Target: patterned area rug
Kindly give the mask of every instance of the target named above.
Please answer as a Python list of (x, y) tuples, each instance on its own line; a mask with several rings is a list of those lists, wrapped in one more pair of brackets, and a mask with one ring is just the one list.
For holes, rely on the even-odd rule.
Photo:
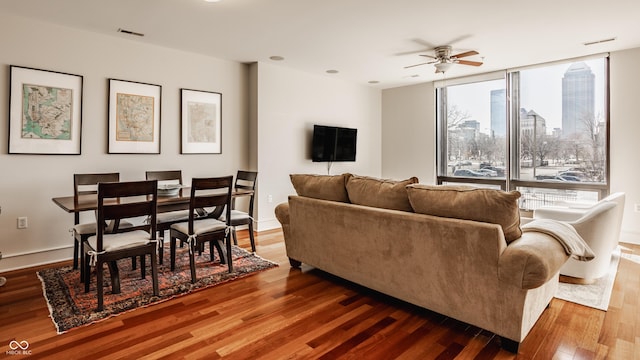
[(611, 263), (607, 274), (601, 278), (596, 280), (593, 284), (584, 285), (564, 283), (561, 282), (555, 297), (564, 300), (605, 311), (607, 311), (621, 255), (621, 249), (619, 245), (612, 255)]
[(195, 284), (191, 284), (188, 250), (186, 246), (177, 250), (175, 273), (169, 270), (169, 250), (165, 249), (164, 264), (158, 266), (160, 297), (153, 296), (151, 270), (148, 264), (146, 279), (141, 279), (140, 269), (132, 270), (130, 259), (120, 260), (118, 264), (121, 282), (121, 294), (111, 294), (109, 273), (105, 265), (105, 282), (104, 311), (96, 312), (97, 303), (95, 277), (92, 273), (92, 284), (88, 293), (84, 293), (84, 286), (80, 281), (79, 272), (70, 266), (41, 270), (37, 274), (43, 284), (43, 292), (49, 308), (51, 317), (59, 334), (74, 328), (100, 321), (124, 312), (153, 304), (195, 291), (244, 277), (279, 265), (235, 246), (232, 247), (234, 272), (229, 274), (227, 265), (221, 265), (218, 258), (211, 263), (209, 249), (200, 255), (196, 255), (197, 279)]

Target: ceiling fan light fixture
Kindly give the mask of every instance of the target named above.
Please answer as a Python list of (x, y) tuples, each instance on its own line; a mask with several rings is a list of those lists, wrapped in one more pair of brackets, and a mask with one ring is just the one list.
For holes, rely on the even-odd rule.
[(441, 72), (443, 73), (449, 70), (454, 64), (449, 62), (440, 62), (442, 63), (438, 63), (434, 64), (435, 68), (436, 68), (436, 72)]

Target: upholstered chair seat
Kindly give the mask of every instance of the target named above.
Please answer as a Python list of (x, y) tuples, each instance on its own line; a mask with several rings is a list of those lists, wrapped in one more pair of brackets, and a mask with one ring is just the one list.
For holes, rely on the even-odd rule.
[[(103, 250), (108, 252), (109, 251), (120, 250), (148, 244), (151, 240), (150, 234), (143, 230), (137, 230), (133, 231), (106, 235), (104, 239)], [(87, 241), (92, 248), (97, 249), (97, 236), (91, 236)]]

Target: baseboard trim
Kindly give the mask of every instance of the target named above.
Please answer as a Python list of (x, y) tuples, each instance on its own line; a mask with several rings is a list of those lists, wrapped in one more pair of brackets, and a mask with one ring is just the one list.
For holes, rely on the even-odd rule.
[(274, 229), (281, 228), (281, 224), (280, 223), (276, 218), (271, 218), (273, 219), (266, 219), (257, 221), (257, 227), (256, 227), (258, 231), (262, 231)]
[(45, 265), (58, 262), (72, 260), (73, 246), (62, 247), (35, 251), (27, 253), (15, 254), (4, 256), (0, 262), (0, 272), (4, 272), (23, 269), (33, 267)]

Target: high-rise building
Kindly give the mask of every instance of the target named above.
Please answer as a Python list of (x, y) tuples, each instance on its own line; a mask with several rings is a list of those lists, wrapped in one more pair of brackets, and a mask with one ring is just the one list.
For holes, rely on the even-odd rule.
[(562, 133), (564, 137), (569, 137), (574, 134), (582, 132), (588, 121), (592, 122), (595, 115), (595, 76), (588, 65), (583, 62), (578, 62), (572, 64), (566, 71), (562, 80)]
[(506, 89), (498, 89), (490, 91), (490, 101), (491, 131), (491, 135), (494, 136), (502, 137), (506, 136)]

